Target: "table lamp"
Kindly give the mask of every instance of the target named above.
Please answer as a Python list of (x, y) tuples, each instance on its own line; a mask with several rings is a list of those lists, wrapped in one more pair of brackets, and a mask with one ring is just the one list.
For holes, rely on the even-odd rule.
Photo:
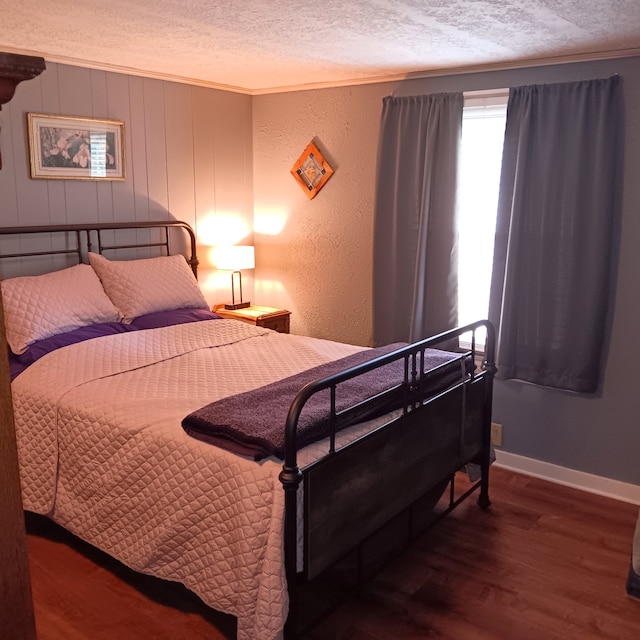
[[(248, 246), (232, 245), (234, 246), (215, 247), (213, 254), (213, 258), (217, 269), (231, 271), (232, 293), (232, 303), (224, 305), (225, 309), (234, 310), (249, 307), (251, 303), (248, 301), (243, 301), (242, 290), (242, 269), (255, 269), (255, 254), (253, 246)], [(236, 302), (236, 280), (238, 284), (239, 294), (239, 302)]]

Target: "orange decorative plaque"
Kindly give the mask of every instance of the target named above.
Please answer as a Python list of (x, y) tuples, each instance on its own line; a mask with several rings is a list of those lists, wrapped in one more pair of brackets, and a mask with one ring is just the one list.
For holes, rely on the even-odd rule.
[(333, 170), (323, 157), (315, 144), (312, 141), (305, 149), (292, 168), (291, 173), (310, 199), (314, 198), (331, 176), (333, 174)]

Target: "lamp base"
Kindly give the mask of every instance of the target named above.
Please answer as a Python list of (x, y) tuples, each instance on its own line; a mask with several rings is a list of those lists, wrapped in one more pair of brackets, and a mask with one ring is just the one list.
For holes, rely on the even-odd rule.
[(252, 304), (249, 302), (239, 302), (241, 303), (229, 304), (225, 304), (224, 307), (227, 310), (235, 310), (249, 307)]

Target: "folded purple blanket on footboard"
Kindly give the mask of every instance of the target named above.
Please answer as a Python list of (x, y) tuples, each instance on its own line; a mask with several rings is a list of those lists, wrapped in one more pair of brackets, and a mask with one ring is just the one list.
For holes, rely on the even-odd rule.
[[(285, 431), (284, 427), (289, 409), (296, 395), (306, 384), (391, 352), (406, 345), (398, 343), (356, 353), (350, 356), (309, 369), (295, 375), (253, 390), (228, 397), (211, 403), (186, 416), (182, 422), (183, 429), (191, 436), (241, 455), (248, 456), (258, 460), (271, 456), (284, 457)], [(404, 360), (400, 359), (339, 384), (336, 393), (336, 411), (342, 411), (397, 385), (403, 386), (384, 398), (384, 402), (370, 403), (361, 411), (350, 411), (346, 419), (340, 416), (334, 429), (338, 431), (352, 424), (377, 417), (402, 406), (405, 398), (404, 373)], [(443, 390), (463, 377), (471, 368), (471, 358), (467, 357), (463, 366), (459, 354), (427, 348), (425, 352), (425, 373), (422, 379), (422, 387), (431, 395)], [(299, 448), (328, 436), (330, 428), (330, 390), (326, 389), (312, 396), (303, 407), (298, 424), (297, 443)], [(429, 371), (445, 363), (449, 364), (434, 371)]]

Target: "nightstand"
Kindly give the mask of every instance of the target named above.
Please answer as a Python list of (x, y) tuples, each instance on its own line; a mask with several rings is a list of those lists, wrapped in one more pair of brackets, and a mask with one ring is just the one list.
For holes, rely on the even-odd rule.
[(290, 318), (291, 312), (287, 310), (269, 307), (253, 305), (248, 307), (234, 310), (225, 309), (223, 305), (215, 305), (213, 311), (224, 318), (238, 320), (252, 324), (256, 326), (271, 329), (281, 333), (290, 333)]

